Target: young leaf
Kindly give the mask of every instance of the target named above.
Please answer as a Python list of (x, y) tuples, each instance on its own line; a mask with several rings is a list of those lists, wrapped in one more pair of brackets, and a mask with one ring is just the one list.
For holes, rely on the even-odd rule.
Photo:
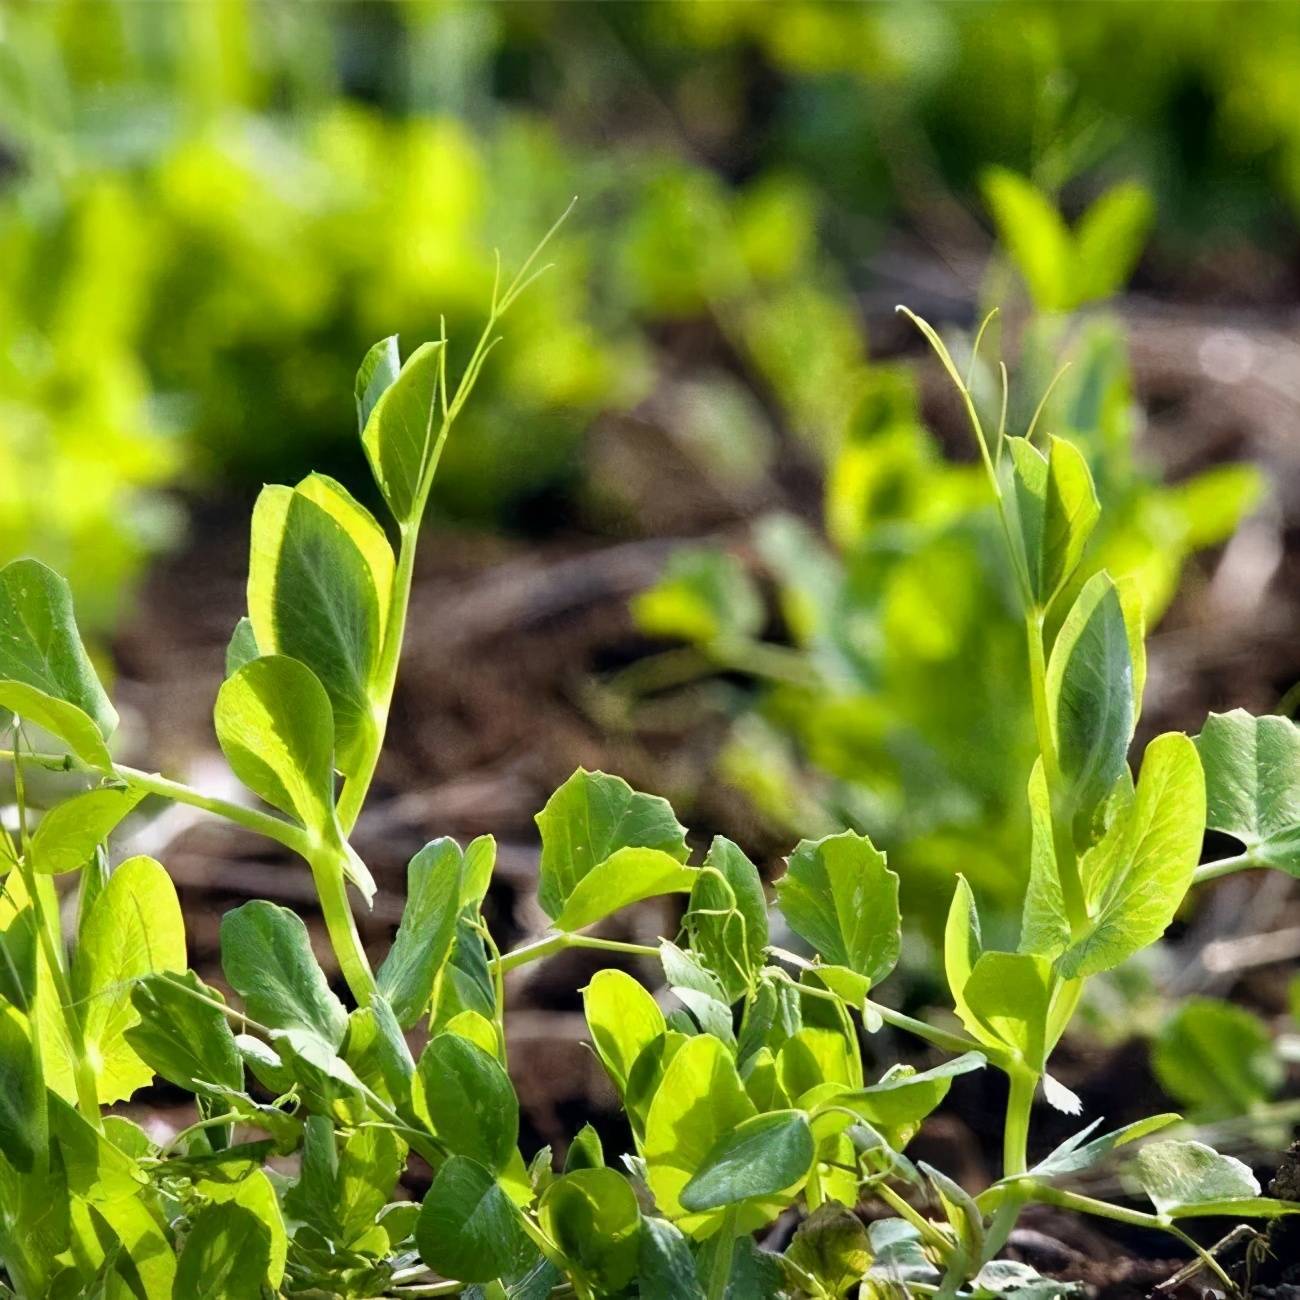
[(754, 637), (761, 630), (764, 614), (762, 597), (744, 565), (734, 556), (711, 548), (685, 547), (672, 553), (658, 582), (632, 600), (632, 614), (639, 627), (650, 636), (679, 639), (705, 647)]
[(618, 1294), (636, 1278), (640, 1243), (641, 1215), (635, 1193), (627, 1179), (611, 1168), (586, 1168), (564, 1174), (547, 1187), (539, 1201), (538, 1216), (542, 1228), (561, 1250), (573, 1269), (602, 1294)]
[(749, 991), (762, 968), (768, 939), (767, 904), (758, 872), (738, 846), (720, 835), (713, 840), (702, 869), (695, 878), (687, 919), (692, 947), (718, 977), (732, 1003)]
[(605, 1167), (603, 1145), (598, 1133), (590, 1123), (585, 1123), (570, 1144), (565, 1155), (564, 1170), (565, 1174), (585, 1169), (601, 1169)]
[(1055, 640), (1047, 670), (1047, 696), (1062, 775), (1068, 784), (1071, 813), (1085, 819), (1107, 795), (1123, 771), (1136, 717), (1134, 665), (1121, 598), (1108, 573), (1096, 573), (1081, 589)]
[[(442, 357), (442, 342), (427, 342), (414, 351), (372, 404), (362, 432), (362, 443), (378, 485), (398, 524), (413, 524), (416, 500), (432, 448), (432, 436), (437, 417), (436, 396)], [(368, 377), (367, 390), (375, 375), (385, 373), (391, 364), (391, 353), (382, 366), (377, 366)]]
[(735, 1042), (732, 1014), (725, 992), (719, 980), (690, 954), (683, 951), (666, 939), (660, 943), (661, 962), (670, 991), (690, 1012), (703, 1031), (730, 1045)]
[(45, 874), (55, 874), (79, 869), (90, 859), (96, 849), (143, 798), (144, 791), (118, 786), (105, 786), (84, 792), (54, 806), (42, 818), (31, 840), (30, 857), (33, 870)]
[(503, 1171), (515, 1152), (518, 1139), (519, 1107), (508, 1077), (496, 1058), (462, 1036), (443, 1032), (432, 1039), (419, 1058), (418, 1070), (428, 1114), (439, 1139), (455, 1154), (467, 1156), (494, 1173)]
[(876, 850), (867, 837), (848, 831), (815, 841), (801, 841), (789, 859), (787, 873), (776, 885), (779, 904), (792, 929), (818, 952), (824, 962), (849, 968), (875, 985), (893, 969), (899, 954), (898, 877), (885, 866), (885, 855)]
[(1211, 714), (1196, 742), (1204, 766), (1208, 827), (1237, 838), (1258, 862), (1300, 875), (1300, 726), (1281, 716), (1253, 717), (1241, 709), (1227, 714)]
[(366, 353), (357, 371), (354, 388), (358, 420), (358, 432), (363, 434), (373, 408), (384, 392), (395, 380), (400, 372), (401, 366), (397, 335), (391, 335), (375, 343)]
[(409, 863), (407, 873), (407, 895), (398, 932), (377, 976), (378, 988), (389, 1000), (400, 1024), (409, 1029), (429, 1008), (441, 971), (450, 955), (461, 907), (465, 861), (459, 846), (447, 837), (430, 842)]
[[(410, 1100), (416, 1065), (390, 1004), (381, 992), (373, 994), (369, 1004), (351, 1012), (343, 1056), (361, 1081), (382, 1097), (405, 1109)], [(489, 1030), (495, 1038), (495, 1028), (488, 1025)]]
[(975, 965), (982, 953), (981, 931), (977, 907), (972, 890), (964, 877), (958, 876), (945, 927), (944, 944), (945, 973), (956, 1011), (963, 1022), (968, 1025), (976, 1019), (965, 1001), (965, 990)]
[(511, 1271), (518, 1252), (521, 1234), (514, 1205), (490, 1172), (474, 1160), (454, 1154), (441, 1167), (422, 1203), (416, 1229), (416, 1241), (422, 1261), (441, 1276), (467, 1283), (487, 1283)]
[(580, 930), (634, 902), (671, 893), (689, 893), (699, 875), (696, 869), (685, 865), (670, 853), (658, 849), (639, 847), (622, 847), (595, 866), (576, 883), (555, 920), (557, 929), (570, 932)]
[(1121, 289), (1127, 281), (1139, 256), (1155, 213), (1154, 202), (1146, 189), (1135, 181), (1114, 186), (1100, 196), (1082, 215), (1075, 229), (1074, 296), (1077, 303), (1082, 304), (1106, 298)]
[(236, 776), (259, 797), (314, 831), (333, 826), (333, 728), (329, 697), (308, 666), (284, 656), (268, 655), (247, 663), (221, 685), (213, 715), (219, 743)]
[(660, 1037), (667, 1030), (663, 1013), (653, 998), (640, 983), (624, 972), (614, 969), (606, 969), (598, 972), (583, 991), (584, 1009), (589, 1030), (598, 1055), (620, 1094), (626, 1094), (629, 1074), (637, 1058), (649, 1043)]
[(210, 1003), (220, 1001), (220, 994), (204, 985), (193, 971), (161, 971), (143, 976), (131, 990), (131, 1001), (139, 1021), (125, 1030), (127, 1044), (154, 1073), (189, 1091), (197, 1091), (201, 1085), (213, 1085), (239, 1091), (243, 1086), (243, 1066), (232, 1030), (223, 1011)]
[(774, 1111), (744, 1120), (719, 1138), (680, 1193), (681, 1205), (691, 1212), (703, 1212), (759, 1198), (791, 1193), (806, 1178), (814, 1158), (814, 1142), (806, 1115), (799, 1110)]
[[(91, 719), (102, 741), (110, 738), (119, 721), (82, 645), (76, 624), (70, 587), (60, 575), (34, 559), (18, 559), (0, 568), (0, 681), (22, 684), (56, 701), (72, 706)], [(0, 704), (43, 726), (48, 725), (29, 708), (25, 711), (0, 692)], [(68, 741), (73, 742), (56, 727), (46, 727)]]
[(852, 1088), (862, 1085), (861, 1067), (856, 1055), (856, 1045), (850, 1044), (840, 1030), (806, 1026), (785, 1040), (777, 1056), (778, 1069), (782, 1088), (787, 1096), (799, 1103), (807, 1092), (826, 1083), (832, 1083)]
[(1086, 460), (1073, 444), (1049, 435), (1046, 456), (1025, 438), (1006, 438), (1013, 475), (1016, 514), (1032, 595), (1039, 608), (1046, 609), (1077, 568), (1101, 510)]
[(552, 919), (560, 916), (576, 885), (596, 867), (624, 847), (658, 849), (680, 863), (689, 856), (684, 831), (666, 800), (634, 791), (620, 778), (579, 769), (553, 794), (536, 818), (542, 841), (538, 897), (542, 907)]
[(1008, 1047), (1036, 1073), (1042, 1073), (1048, 1048), (1047, 1025), (1051, 988), (1051, 966), (1048, 959), (1028, 954), (989, 951), (980, 954), (962, 991), (965, 1009), (961, 1014), (968, 1031), (986, 1043)]
[(1190, 884), (1200, 851), (1205, 821), (1205, 784), (1195, 745), (1182, 733), (1165, 733), (1148, 746), (1132, 804), (1117, 816), (1105, 839), (1083, 861), (1083, 886), (1092, 919), (1086, 932), (1059, 959), (1060, 972), (1070, 980), (1113, 968), (1160, 937), (1171, 921)]
[[(755, 1114), (755, 1108), (744, 1091), (728, 1049), (712, 1035), (701, 1035), (683, 1042), (666, 1069), (649, 1108), (643, 1147), (649, 1185), (661, 1212), (673, 1218), (689, 1213), (681, 1198), (683, 1190), (714, 1150), (718, 1142)], [(706, 1232), (714, 1217), (687, 1218), (679, 1225), (688, 1233)]]
[(289, 909), (261, 900), (253, 900), (225, 914), (220, 927), (222, 965), (227, 980), (243, 999), (250, 1017), (273, 1029), (300, 1029), (309, 1031), (333, 1049), (342, 1043), (347, 1026), (347, 1015), (339, 999), (332, 993), (312, 952), (307, 929), (302, 919)]
[(270, 1267), (271, 1231), (253, 1211), (234, 1202), (207, 1204), (195, 1216), (179, 1258), (175, 1286), (177, 1295), (191, 1296), (198, 1300), (258, 1300), (263, 1295)]
[(392, 587), (393, 553), (377, 524), (338, 484), (315, 475), (293, 489), (276, 485), (263, 488), (253, 513), (247, 604), (256, 641), (263, 654), (288, 656), (306, 665), (325, 688), (333, 708), (335, 760), (343, 774), (350, 775), (371, 742), (376, 724), (372, 696), (381, 649), (383, 622), (379, 582), (384, 582), (384, 605)]
[(73, 975), (75, 993), (83, 1008), (82, 1018), (86, 1052), (94, 1068), (101, 1104), (128, 1098), (135, 1089), (151, 1083), (154, 1071), (133, 1051), (124, 1034), (139, 1019), (132, 1002), (132, 983), (144, 976), (162, 971), (182, 972), (186, 964), (184, 923), (175, 888), (163, 867), (151, 858), (137, 856), (119, 865), (99, 894), (82, 929)]

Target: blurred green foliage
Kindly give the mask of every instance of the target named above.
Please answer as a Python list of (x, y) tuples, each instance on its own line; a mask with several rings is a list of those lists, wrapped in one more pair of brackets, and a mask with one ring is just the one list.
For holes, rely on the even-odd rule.
[[(491, 251), (525, 248), (577, 192), (584, 202), (554, 252), (555, 268), (521, 310), (510, 355), (486, 371), (481, 401), (448, 455), (440, 502), (463, 515), (532, 523), (521, 503), (559, 500), (582, 480), (582, 438), (602, 412), (632, 409), (668, 369), (688, 393), (679, 431), (711, 475), (746, 477), (771, 459), (769, 408), (811, 445), (830, 451), (861, 385), (862, 330), (853, 295), (872, 284), (869, 258), (900, 223), (934, 245), (985, 237), (970, 215), (983, 189), (1041, 308), (1065, 309), (1109, 291), (1128, 271), (1155, 199), (1162, 216), (1156, 274), (1200, 246), (1278, 234), (1300, 205), (1300, 114), (1293, 68), (1300, 51), (1300, 16), (1284, 5), (825, 3), (452, 3), (265, 5), (248, 0), (197, 0), (167, 7), (111, 0), (14, 0), (0, 26), (0, 377), (1, 558), (34, 551), (70, 574), (88, 622), (108, 627), (143, 556), (176, 532), (156, 489), (170, 481), (252, 484), (310, 460), (356, 483), (362, 466), (334, 412), (354, 358), (373, 337), (398, 330), (410, 344), (437, 335), (444, 314), (460, 338), (473, 333)], [(704, 318), (723, 342), (684, 359), (671, 331)], [(1142, 177), (1091, 206), (1099, 173)]]
[[(1036, 745), (1020, 607), (979, 464), (951, 461), (922, 422), (912, 378), (897, 369), (859, 365), (851, 387), (856, 401), (830, 445), (822, 534), (794, 516), (770, 516), (756, 526), (752, 545), (774, 592), (778, 623), (770, 629), (760, 588), (737, 557), (705, 547), (679, 552), (656, 587), (636, 598), (633, 610), (645, 632), (688, 642), (698, 655), (696, 670), (749, 674), (759, 689), (727, 706), (739, 714), (721, 768), (781, 829), (854, 827), (888, 848), (915, 907), (940, 926), (956, 872), (964, 873), (1007, 923), (1023, 897), (1028, 835), (1024, 786)], [(1018, 205), (1041, 213), (1038, 225), (1020, 224), (1008, 252), (1040, 309), (1020, 336), (1016, 372), (1024, 381), (1004, 415), (988, 336), (978, 357), (971, 339), (952, 340), (988, 399), (984, 427), (1049, 432), (1068, 438), (1085, 453), (1104, 512), (1072, 587), (1104, 568), (1126, 586), (1153, 627), (1172, 599), (1187, 556), (1227, 538), (1259, 492), (1258, 476), (1250, 466), (1220, 466), (1169, 488), (1144, 464), (1135, 442), (1140, 428), (1122, 331), (1102, 313), (1072, 320), (1050, 309), (1080, 305), (1120, 287), (1134, 259), (1135, 219), (1147, 196), (1128, 185), (1103, 195), (1092, 212), (1128, 212), (1124, 237), (1100, 241), (1089, 255), (1052, 263), (1075, 274), (1069, 293), (1042, 279), (1041, 239), (1072, 241), (1050, 199), (1029, 183), (1002, 175), (997, 184), (1016, 187)], [(998, 220), (1010, 222), (1000, 195)]]

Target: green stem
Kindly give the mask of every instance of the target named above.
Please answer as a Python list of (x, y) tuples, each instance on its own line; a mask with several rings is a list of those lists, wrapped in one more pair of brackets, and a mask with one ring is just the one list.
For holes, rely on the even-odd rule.
[(346, 880), (339, 854), (327, 851), (314, 854), (309, 858), (316, 890), (329, 937), (343, 976), (359, 1006), (367, 1006), (377, 990), (375, 979), (362, 945), (348, 897)]
[(1008, 1178), (1024, 1173), (1027, 1168), (1027, 1150), (1031, 1110), (1038, 1079), (1036, 1074), (1021, 1065), (1008, 1070), (1009, 1089), (1004, 1130), (1003, 1165), (1003, 1177)]
[(1227, 876), (1239, 871), (1268, 865), (1259, 861), (1251, 850), (1237, 855), (1200, 865), (1195, 870), (1192, 880), (1193, 885), (1200, 884)]
[(874, 1187), (875, 1193), (901, 1217), (915, 1228), (922, 1238), (946, 1260), (953, 1248), (953, 1243), (938, 1226), (919, 1212), (899, 1194), (882, 1181)]
[[(992, 1062), (999, 1065), (1005, 1058), (998, 1050), (967, 1036), (938, 1028), (868, 999), (864, 1004), (866, 1008), (876, 1013), (887, 1024), (921, 1038), (944, 1051), (958, 1055), (977, 1050)], [(800, 991), (806, 991), (806, 986), (799, 984)]]
[(717, 1252), (713, 1258), (707, 1291), (707, 1300), (724, 1300), (730, 1276), (735, 1243), (738, 1209), (734, 1206), (727, 1208), (717, 1239)]
[(490, 962), (491, 969), (502, 974), (537, 960), (541, 960), (571, 948), (594, 950), (659, 959), (661, 953), (658, 947), (612, 940), (576, 933), (561, 932), (547, 936), (515, 949)]

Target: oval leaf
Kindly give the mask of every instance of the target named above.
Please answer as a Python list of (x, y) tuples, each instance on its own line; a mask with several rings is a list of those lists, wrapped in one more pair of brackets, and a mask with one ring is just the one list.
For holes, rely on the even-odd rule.
[(800, 1111), (773, 1111), (742, 1122), (732, 1132), (723, 1135), (682, 1190), (680, 1198), (685, 1209), (700, 1212), (791, 1191), (806, 1178), (814, 1157), (814, 1142), (806, 1115)]

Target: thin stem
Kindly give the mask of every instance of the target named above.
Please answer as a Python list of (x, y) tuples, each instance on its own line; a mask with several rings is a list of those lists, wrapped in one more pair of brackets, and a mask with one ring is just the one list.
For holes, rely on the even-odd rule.
[[(1005, 1059), (998, 1050), (965, 1035), (944, 1030), (868, 999), (864, 1004), (866, 1008), (876, 1013), (887, 1024), (921, 1038), (944, 1051), (956, 1054), (962, 1054), (973, 1051), (979, 1052), (996, 1064)], [(800, 991), (807, 991), (805, 985), (799, 985)]]
[(515, 949), (492, 961), (489, 968), (496, 972), (504, 973), (535, 961), (544, 959), (570, 948), (588, 949), (657, 959), (661, 955), (658, 947), (612, 940), (576, 933), (561, 932), (547, 936)]
[(707, 1300), (724, 1300), (730, 1275), (733, 1255), (738, 1211), (733, 1205), (726, 1211), (717, 1239), (717, 1248), (712, 1263), (707, 1291)]
[(1243, 870), (1260, 867), (1266, 865), (1258, 860), (1251, 850), (1242, 853), (1198, 866), (1193, 875), (1192, 881), (1193, 885), (1205, 883)]
[(953, 1243), (933, 1221), (929, 1220), (892, 1188), (882, 1181), (871, 1189), (902, 1218), (914, 1227), (923, 1239), (946, 1258), (953, 1248)]
[(1009, 1090), (1004, 1131), (1003, 1164), (1003, 1177), (1011, 1177), (1024, 1173), (1027, 1168), (1027, 1150), (1031, 1111), (1038, 1076), (1022, 1066), (1014, 1068), (1008, 1072), (1010, 1086)]
[[(19, 750), (21, 730), (16, 719), (13, 757), (15, 795), (18, 816), (20, 853), (18, 868), (33, 911), (40, 945), (53, 982), (67, 1039), (71, 1050), (77, 1106), (83, 1117), (97, 1129), (102, 1130), (97, 1083), (94, 1070), (87, 1056), (83, 1028), (73, 998), (66, 966), (67, 956), (59, 923), (58, 899), (52, 878), (36, 872), (31, 862), (23, 763), (24, 759)], [(33, 1015), (33, 1043), (37, 1039)]]

